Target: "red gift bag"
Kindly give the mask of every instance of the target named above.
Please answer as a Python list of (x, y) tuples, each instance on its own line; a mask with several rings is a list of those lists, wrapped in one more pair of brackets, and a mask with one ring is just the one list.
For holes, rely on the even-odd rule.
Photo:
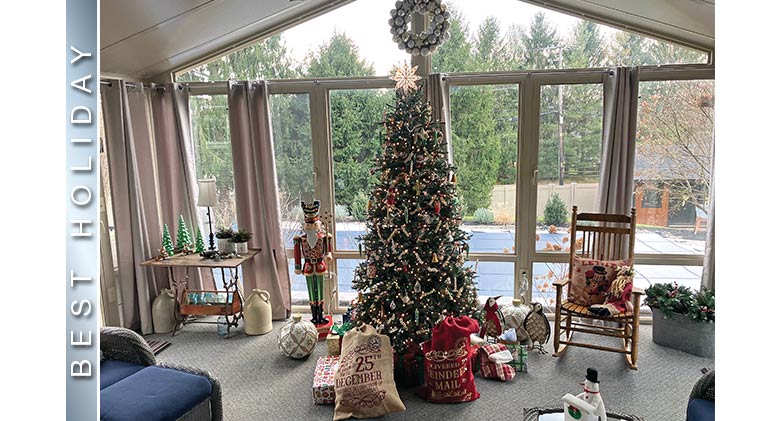
[(480, 396), (476, 389), (472, 367), (473, 350), (470, 343), (470, 334), (479, 331), (478, 321), (466, 316), (455, 317), (449, 316), (433, 328), (431, 339), (423, 344), (424, 360), (424, 375), (425, 383), (418, 391), (426, 400), (436, 403), (447, 403), (468, 402), (476, 399)]

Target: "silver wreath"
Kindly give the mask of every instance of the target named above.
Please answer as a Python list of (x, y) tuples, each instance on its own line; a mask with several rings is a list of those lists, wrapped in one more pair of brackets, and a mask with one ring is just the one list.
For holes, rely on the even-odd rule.
[[(450, 25), (449, 19), (450, 15), (446, 5), (442, 4), (442, 0), (400, 0), (395, 2), (395, 8), (390, 11), (391, 17), (389, 22), (393, 39), (401, 50), (416, 56), (422, 55), (426, 56), (435, 51), (440, 44), (449, 39), (450, 35), (448, 30)], [(428, 30), (419, 33), (415, 33), (408, 29), (414, 12), (430, 16), (430, 22)]]

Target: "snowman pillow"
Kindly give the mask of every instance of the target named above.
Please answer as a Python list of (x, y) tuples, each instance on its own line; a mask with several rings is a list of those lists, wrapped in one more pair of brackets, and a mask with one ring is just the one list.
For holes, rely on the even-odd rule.
[(621, 260), (605, 261), (590, 259), (585, 259), (574, 255), (574, 259), (570, 284), (570, 288), (568, 296), (569, 301), (580, 305), (588, 307), (595, 304), (600, 304), (604, 303), (606, 295), (610, 288), (612, 282), (616, 277), (617, 269), (621, 266), (629, 265), (629, 260)]

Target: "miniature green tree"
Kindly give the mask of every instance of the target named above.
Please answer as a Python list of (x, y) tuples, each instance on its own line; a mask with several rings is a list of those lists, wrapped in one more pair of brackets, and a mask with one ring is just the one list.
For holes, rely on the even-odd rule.
[(174, 253), (174, 248), (170, 232), (167, 224), (164, 224), (163, 236), (162, 241), (162, 245), (165, 249), (168, 256), (172, 256)]
[(203, 253), (205, 250), (205, 246), (202, 234), (200, 228), (201, 227), (197, 227), (196, 233), (195, 246), (195, 252), (198, 253)]
[(180, 250), (184, 249), (186, 245), (187, 246), (191, 247), (193, 244), (192, 238), (182, 215), (180, 215), (178, 222), (177, 237), (177, 241), (176, 248)]

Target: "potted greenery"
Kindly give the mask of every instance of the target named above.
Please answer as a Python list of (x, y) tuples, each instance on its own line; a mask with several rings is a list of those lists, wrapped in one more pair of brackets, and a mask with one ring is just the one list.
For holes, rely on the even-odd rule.
[(676, 283), (656, 283), (646, 290), (646, 296), (644, 303), (651, 308), (653, 315), (653, 341), (660, 345), (666, 346), (696, 355), (714, 358), (715, 308), (715, 299), (714, 290), (703, 288), (698, 292), (684, 286), (680, 286)]
[(238, 254), (244, 254), (248, 252), (248, 240), (252, 238), (252, 233), (247, 231), (243, 229), (239, 229), (238, 231), (234, 233), (230, 241), (234, 246), (234, 251)]
[(235, 233), (232, 228), (220, 227), (215, 234), (215, 236), (217, 239), (217, 249), (222, 253), (228, 253), (234, 251), (234, 244), (230, 241)]

